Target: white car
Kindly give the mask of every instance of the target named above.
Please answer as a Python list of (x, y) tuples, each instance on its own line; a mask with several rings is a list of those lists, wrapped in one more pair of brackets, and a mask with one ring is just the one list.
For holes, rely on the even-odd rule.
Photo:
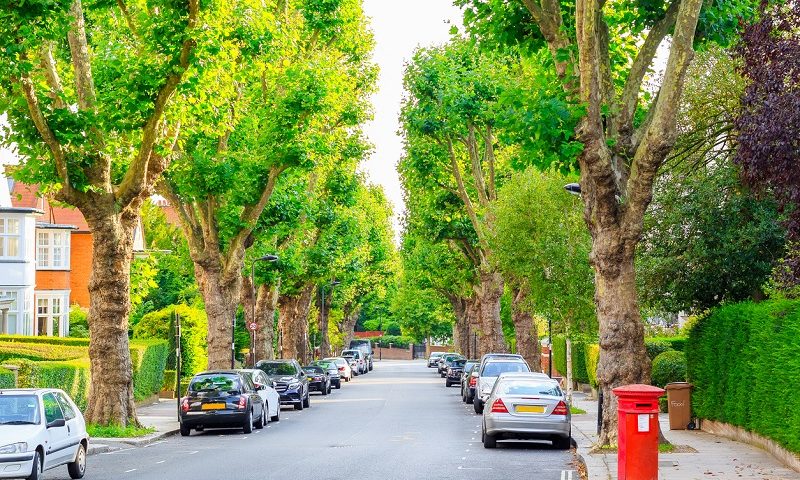
[(71, 478), (76, 479), (82, 478), (85, 474), (88, 443), (85, 421), (79, 409), (66, 393), (57, 389), (9, 389), (0, 391), (0, 474), (0, 478), (26, 478), (30, 480), (39, 480), (43, 471), (66, 465)]
[(347, 359), (343, 357), (330, 357), (323, 360), (328, 361), (333, 363), (337, 366), (339, 373), (340, 378), (346, 382), (352, 380), (353, 375), (353, 371)]
[(267, 407), (268, 416), (271, 421), (275, 422), (279, 421), (280, 409), (280, 396), (273, 386), (273, 383), (263, 371), (259, 369), (242, 369), (241, 372), (248, 375), (255, 385), (257, 393), (262, 399)]

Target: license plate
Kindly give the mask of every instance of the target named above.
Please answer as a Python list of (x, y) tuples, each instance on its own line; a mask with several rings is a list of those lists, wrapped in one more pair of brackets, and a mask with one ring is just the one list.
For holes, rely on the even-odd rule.
[(203, 410), (219, 410), (227, 408), (225, 403), (206, 403), (201, 406), (202, 411)]
[(545, 407), (537, 405), (519, 405), (514, 409), (518, 413), (545, 413)]

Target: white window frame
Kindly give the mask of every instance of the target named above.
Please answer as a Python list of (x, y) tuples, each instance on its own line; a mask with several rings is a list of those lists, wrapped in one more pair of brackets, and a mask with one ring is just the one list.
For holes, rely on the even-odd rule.
[[(0, 259), (20, 259), (22, 254), (23, 247), (22, 240), (22, 234), (23, 222), (20, 218), (9, 216), (0, 217)], [(12, 243), (13, 240), (16, 244), (16, 255), (8, 255), (9, 247)], [(9, 232), (9, 226), (13, 221), (16, 225), (16, 232), (14, 233)]]
[(7, 314), (8, 327), (13, 327), (13, 332), (10, 332), (11, 328), (7, 328), (3, 325), (0, 325), (0, 334), (23, 334), (24, 328), (20, 329), (20, 318), (24, 312), (20, 308), (20, 296), (25, 294), (24, 292), (19, 290), (4, 290), (0, 288), (0, 297), (13, 299), (11, 307), (8, 309)]
[[(37, 291), (35, 294), (36, 301), (35, 302), (34, 328), (33, 335), (38, 336), (53, 336), (53, 325), (54, 321), (58, 322), (58, 336), (65, 337), (69, 334), (69, 291)], [(45, 331), (41, 332), (39, 322), (40, 318), (45, 320)], [(54, 305), (59, 305), (59, 313), (53, 313)]]
[[(42, 229), (37, 229), (36, 236), (36, 250), (37, 270), (70, 270), (70, 261), (71, 235), (68, 230)], [(56, 250), (60, 251), (61, 257), (61, 262), (57, 264), (55, 262)], [(62, 238), (62, 245), (55, 246), (55, 238)], [(43, 237), (47, 240), (45, 245), (41, 241)]]

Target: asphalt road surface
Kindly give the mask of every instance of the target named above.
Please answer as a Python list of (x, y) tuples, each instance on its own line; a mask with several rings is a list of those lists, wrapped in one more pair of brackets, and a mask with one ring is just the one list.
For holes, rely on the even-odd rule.
[[(553, 449), (548, 443), (500, 442), (495, 450), (485, 450), (480, 440), (480, 417), (461, 401), (457, 387), (446, 388), (442, 379), (423, 362), (376, 361), (373, 372), (358, 377), (326, 397), (312, 393), (311, 408), (300, 412), (284, 407), (279, 421), (249, 435), (234, 430), (209, 430), (186, 437), (174, 436), (147, 446), (89, 456), (85, 479), (93, 480), (159, 480), (274, 479), (289, 480), (324, 479), (403, 480), (407, 479), (488, 480), (497, 479), (578, 480), (572, 452)], [(68, 479), (66, 467), (45, 473), (45, 479)]]

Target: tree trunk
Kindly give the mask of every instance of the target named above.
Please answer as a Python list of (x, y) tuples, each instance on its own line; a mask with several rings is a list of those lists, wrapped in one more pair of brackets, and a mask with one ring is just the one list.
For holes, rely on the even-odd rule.
[(470, 358), (470, 332), (469, 317), (467, 313), (469, 300), (460, 296), (447, 294), (447, 297), (453, 308), (456, 320), (453, 326), (453, 342), (456, 350), (468, 358)]
[(268, 285), (262, 284), (258, 286), (255, 299), (253, 295), (253, 291), (250, 276), (244, 276), (241, 291), (241, 302), (243, 306), (245, 320), (247, 324), (255, 321), (257, 325), (255, 343), (255, 357), (256, 361), (275, 358), (273, 345), (275, 328), (274, 317), (277, 306), (280, 281), (275, 285)]
[(533, 372), (542, 372), (541, 357), (541, 346), (539, 342), (537, 327), (528, 305), (526, 303), (528, 296), (528, 292), (526, 287), (514, 288), (512, 307), (512, 320), (514, 324), (517, 349), (517, 353), (523, 356), (530, 366)]
[(196, 277), (200, 291), (203, 297), (208, 320), (207, 346), (208, 350), (208, 369), (230, 369), (233, 350), (232, 339), (232, 325), (240, 297), (241, 282), (242, 280), (241, 269), (236, 269), (236, 275), (229, 275), (224, 273), (218, 250), (210, 249), (208, 253), (199, 255), (193, 251), (193, 257)]
[(93, 247), (91, 278), (88, 287), (90, 295), (90, 304), (88, 320), (90, 335), (89, 351), (91, 379), (87, 410), (85, 414), (86, 423), (129, 425), (138, 425), (133, 391), (132, 364), (129, 347), (128, 324), (130, 309), (130, 269), (133, 247), (133, 233), (137, 218), (127, 213), (96, 217), (87, 216), (87, 221), (91, 227)]
[(320, 355), (324, 358), (330, 355), (331, 346), (328, 333), (329, 331), (329, 319), (331, 304), (332, 289), (325, 293), (329, 293), (324, 298), (324, 305), (320, 299), (320, 306), (318, 318), (318, 329), (321, 336), (320, 351)]
[(468, 330), (467, 346), (468, 358), (480, 358), (480, 344), (482, 336), (481, 305), (480, 298), (476, 296), (466, 300), (467, 332)]
[(501, 300), (504, 290), (504, 282), (500, 273), (492, 271), (481, 272), (479, 285), (476, 290), (479, 306), (481, 330), (478, 345), (477, 356), (492, 352), (506, 352), (507, 348), (502, 331), (502, 322), (500, 313), (501, 307)]
[(595, 237), (592, 254), (596, 273), (596, 302), (600, 336), (599, 341), (601, 350), (597, 373), (598, 381), (603, 389), (604, 398), (602, 432), (600, 439), (600, 445), (617, 442), (617, 402), (612, 389), (625, 384), (650, 383), (650, 362), (644, 346), (644, 329), (638, 305), (634, 268), (633, 248), (623, 248), (621, 237), (617, 231), (599, 231)]
[(308, 354), (308, 317), (315, 288), (314, 284), (304, 286), (298, 295), (290, 296), (281, 296), (279, 300), (279, 330), (281, 334), (281, 358), (288, 359), (296, 359), (302, 363), (306, 361)]
[(341, 330), (344, 335), (344, 346), (347, 347), (354, 338), (354, 330), (360, 316), (361, 308), (357, 307), (353, 309), (345, 309), (343, 325)]

